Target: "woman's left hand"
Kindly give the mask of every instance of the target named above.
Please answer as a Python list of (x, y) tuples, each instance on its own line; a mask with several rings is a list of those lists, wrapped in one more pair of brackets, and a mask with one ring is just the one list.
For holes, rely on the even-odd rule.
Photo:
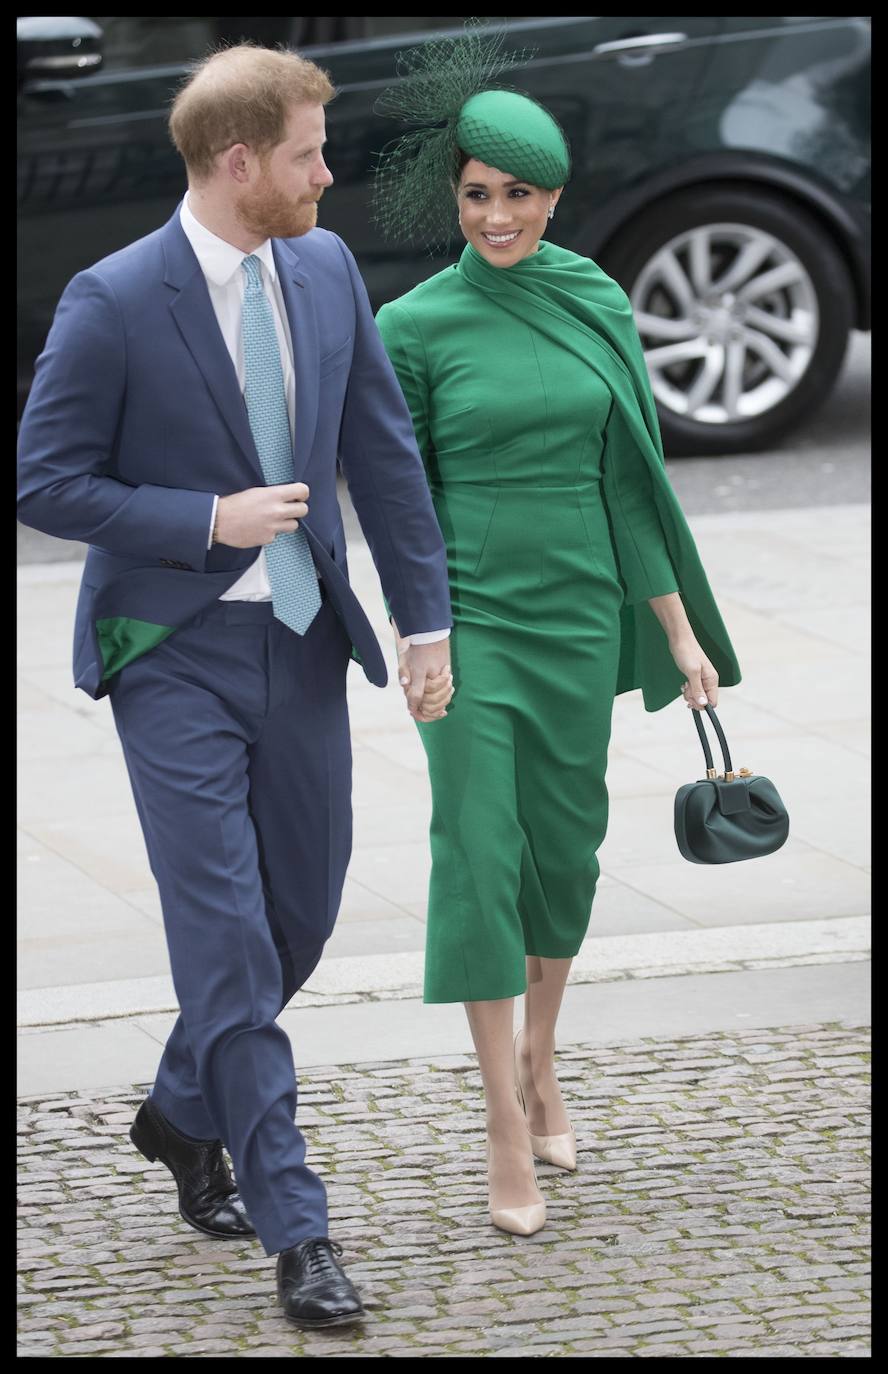
[(686, 677), (683, 687), (683, 695), (689, 709), (704, 710), (707, 704), (716, 706), (718, 701), (718, 673), (703, 651), (696, 639), (691, 637), (670, 644), (670, 651), (678, 668)]

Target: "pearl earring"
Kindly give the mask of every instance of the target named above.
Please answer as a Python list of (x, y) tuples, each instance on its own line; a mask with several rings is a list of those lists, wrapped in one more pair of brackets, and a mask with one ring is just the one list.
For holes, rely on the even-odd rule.
[(552, 220), (554, 216), (554, 205), (550, 205), (548, 209), (548, 220)]

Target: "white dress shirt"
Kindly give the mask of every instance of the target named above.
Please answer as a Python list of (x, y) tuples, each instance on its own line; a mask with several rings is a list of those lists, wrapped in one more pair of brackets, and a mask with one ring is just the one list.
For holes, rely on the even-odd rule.
[[(245, 385), (242, 315), (244, 287), (243, 261), (247, 255), (240, 249), (213, 234), (194, 217), (186, 194), (180, 213), (180, 222), (206, 279), (209, 295), (224, 342), (234, 365), (241, 391)], [(270, 304), (280, 351), (291, 437), (294, 433), (295, 413), (295, 379), (292, 360), (292, 343), (270, 238), (252, 252), (260, 262), (263, 286)], [(270, 601), (271, 595), (265, 552), (263, 548), (255, 561), (223, 595), (221, 600)], [(435, 642), (449, 636), (449, 629), (412, 635), (407, 643)], [(211, 544), (219, 496), (214, 501), (208, 536), (208, 548)]]

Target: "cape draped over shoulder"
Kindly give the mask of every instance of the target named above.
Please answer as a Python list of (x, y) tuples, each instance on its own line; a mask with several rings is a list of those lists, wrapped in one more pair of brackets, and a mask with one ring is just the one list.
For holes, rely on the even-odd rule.
[[(622, 443), (633, 442), (646, 460), (658, 514), (687, 615), (699, 643), (716, 668), (722, 687), (739, 683), (740, 669), (683, 513), (666, 474), (655, 407), (639, 338), (626, 292), (591, 260), (546, 241), (537, 251), (510, 268), (493, 268), (470, 244), (465, 247), (456, 270), (494, 306), (517, 317), (581, 359), (607, 383), (625, 422), (625, 435), (609, 439), (607, 461), (620, 465)], [(621, 646), (617, 693), (641, 687), (646, 710), (657, 711), (681, 694), (683, 677), (670, 656), (665, 633), (647, 602), (621, 608)]]

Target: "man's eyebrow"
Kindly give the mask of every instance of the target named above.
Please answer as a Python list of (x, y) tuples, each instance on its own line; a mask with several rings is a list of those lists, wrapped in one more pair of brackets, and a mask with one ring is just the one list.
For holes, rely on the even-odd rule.
[(313, 144), (303, 148), (298, 151), (297, 156), (301, 156), (305, 153), (312, 151), (318, 146), (322, 149), (325, 147), (328, 141), (326, 136), (320, 145)]

